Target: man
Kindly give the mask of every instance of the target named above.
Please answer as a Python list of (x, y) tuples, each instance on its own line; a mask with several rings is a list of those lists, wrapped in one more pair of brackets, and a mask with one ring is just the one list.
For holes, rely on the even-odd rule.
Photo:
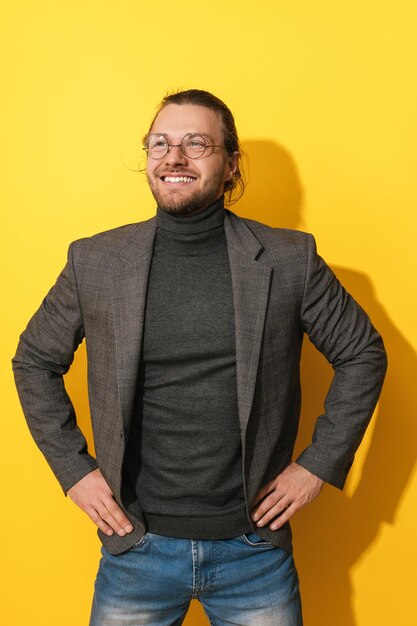
[[(239, 144), (233, 117), (226, 105), (207, 91), (191, 90), (165, 97), (144, 141), (147, 158), (147, 179), (158, 206), (156, 217), (71, 243), (66, 267), (22, 335), (13, 364), (19, 396), (31, 431), (66, 493), (96, 522), (103, 545), (90, 625), (94, 626), (134, 624), (180, 625), (193, 597), (201, 600), (212, 625), (293, 626), (302, 624), (298, 580), (292, 557), (290, 517), (318, 495), (325, 481), (341, 489), (380, 393), (387, 362), (382, 340), (359, 305), (349, 296), (316, 252), (312, 235), (275, 228), (237, 217), (222, 204), (242, 183)], [(292, 462), (300, 408), (299, 360), (304, 331), (333, 365), (335, 374), (326, 399), (325, 413), (318, 418), (312, 444)], [(97, 459), (89, 455), (62, 380), (83, 337), (87, 341), (89, 394)]]

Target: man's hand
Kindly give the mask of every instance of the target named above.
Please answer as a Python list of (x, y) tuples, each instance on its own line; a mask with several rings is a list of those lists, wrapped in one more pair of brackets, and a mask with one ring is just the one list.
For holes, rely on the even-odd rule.
[(116, 531), (122, 537), (133, 530), (132, 525), (115, 501), (111, 490), (98, 468), (86, 475), (68, 490), (67, 494), (74, 503), (82, 509), (103, 532), (110, 536)]
[(253, 521), (256, 521), (258, 526), (263, 526), (268, 523), (271, 519), (279, 515), (270, 526), (271, 530), (276, 530), (285, 524), (292, 516), (295, 512), (309, 503), (318, 496), (325, 482), (298, 464), (293, 462), (272, 480), (261, 488), (255, 499), (256, 503), (265, 496), (267, 496), (260, 505), (255, 505), (251, 516)]

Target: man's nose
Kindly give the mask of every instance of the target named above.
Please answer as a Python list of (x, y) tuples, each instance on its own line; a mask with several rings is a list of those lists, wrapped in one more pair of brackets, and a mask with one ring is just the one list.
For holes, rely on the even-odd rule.
[(169, 151), (165, 158), (165, 163), (170, 164), (183, 164), (187, 162), (187, 158), (182, 151), (180, 145), (170, 146)]

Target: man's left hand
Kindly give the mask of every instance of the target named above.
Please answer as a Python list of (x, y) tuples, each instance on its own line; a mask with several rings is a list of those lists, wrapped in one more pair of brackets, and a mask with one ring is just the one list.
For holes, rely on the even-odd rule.
[(276, 530), (282, 526), (292, 517), (295, 512), (309, 503), (318, 496), (325, 482), (297, 463), (293, 462), (284, 470), (268, 483), (260, 489), (255, 498), (255, 503), (265, 497), (261, 504), (254, 506), (251, 516), (253, 521), (260, 527), (264, 526), (272, 519), (278, 516), (270, 526), (271, 530)]

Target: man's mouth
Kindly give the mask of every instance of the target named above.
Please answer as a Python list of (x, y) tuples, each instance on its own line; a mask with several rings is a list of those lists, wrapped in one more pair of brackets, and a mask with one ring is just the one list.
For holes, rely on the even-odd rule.
[(174, 184), (183, 183), (191, 183), (195, 181), (196, 179), (195, 177), (187, 176), (174, 176), (170, 175), (172, 176), (162, 176), (160, 177), (163, 182), (168, 183)]

